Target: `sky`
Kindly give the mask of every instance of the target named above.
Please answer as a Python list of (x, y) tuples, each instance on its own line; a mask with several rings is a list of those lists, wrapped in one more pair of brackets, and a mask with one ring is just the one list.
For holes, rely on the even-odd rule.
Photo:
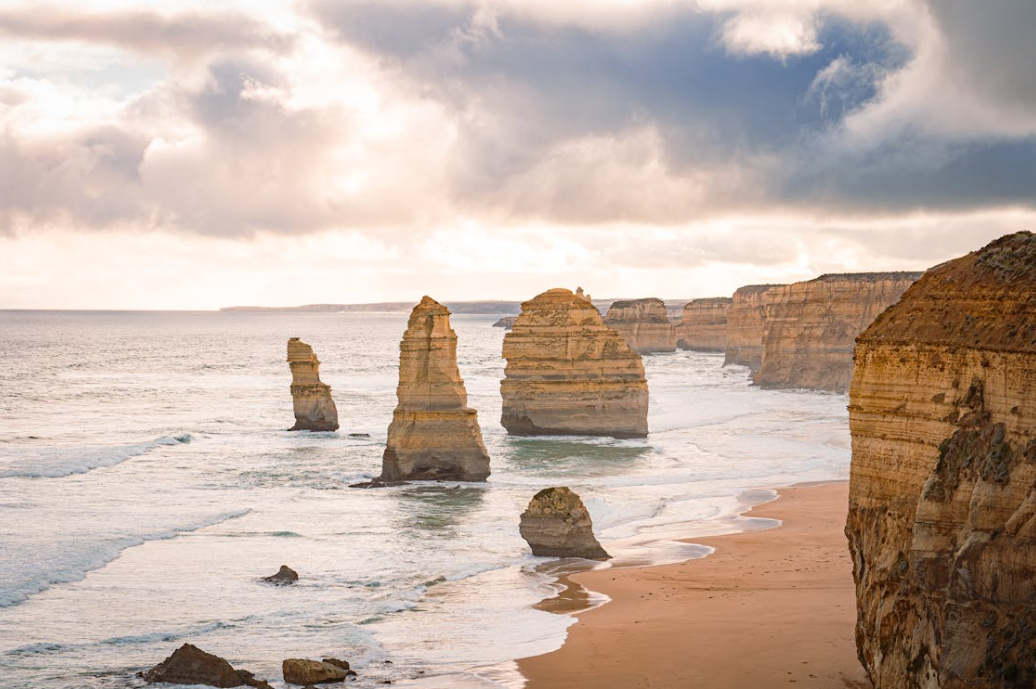
[(1029, 0), (627, 0), (81, 0), (64, 2), (0, 0), (0, 308), (211, 309), (226, 306), (418, 300), (525, 299), (552, 287), (581, 285), (595, 296), (686, 298), (727, 295), (742, 284), (806, 280), (827, 272), (924, 269), (972, 250), (1005, 233), (1036, 227), (1036, 3)]

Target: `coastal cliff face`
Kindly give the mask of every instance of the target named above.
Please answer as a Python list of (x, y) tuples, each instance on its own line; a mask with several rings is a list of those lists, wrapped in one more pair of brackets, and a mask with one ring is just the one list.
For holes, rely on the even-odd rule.
[(287, 347), (287, 359), (292, 375), (291, 391), (296, 424), (289, 430), (332, 431), (339, 429), (337, 410), (330, 393), (331, 387), (319, 380), (319, 361), (310, 346), (296, 338), (290, 338)]
[(765, 388), (808, 388), (839, 392), (847, 392), (851, 380), (853, 364), (852, 358), (855, 339), (882, 312), (897, 301), (911, 284), (921, 277), (920, 273), (889, 273), (827, 274), (813, 280), (773, 288), (766, 293), (762, 360), (759, 370), (754, 373), (752, 382)]
[(503, 355), (507, 361), (501, 392), (503, 399), (502, 425), (512, 434), (525, 435), (561, 434), (625, 437), (647, 436), (648, 387), (641, 359), (617, 332), (604, 324), (599, 312), (590, 302), (566, 289), (552, 289), (523, 304), (521, 313), (512, 330), (504, 338)]
[(850, 419), (853, 452), (847, 534), (853, 559), (858, 603), (857, 642), (860, 659), (878, 689), (1036, 687), (1036, 470), (1036, 235), (1020, 233), (1001, 238), (980, 251), (931, 269), (859, 337), (850, 395)]
[(749, 367), (754, 373), (762, 364), (765, 317), (766, 296), (770, 290), (784, 285), (750, 285), (742, 287), (735, 291), (731, 305), (727, 312), (726, 349), (724, 365), (736, 364)]
[(727, 314), (733, 302), (732, 298), (719, 297), (696, 299), (684, 305), (681, 319), (676, 328), (678, 348), (686, 350), (725, 352), (727, 344)]
[(614, 302), (609, 308), (604, 319), (605, 324), (620, 333), (632, 349), (638, 353), (665, 352), (676, 351), (676, 336), (674, 327), (669, 320), (665, 304), (660, 298), (647, 298), (635, 300)]
[(400, 346), (400, 367), (397, 391), (398, 404), (389, 427), (387, 445), (383, 458), (381, 481), (430, 480), (484, 481), (489, 475), (489, 457), (483, 442), (475, 410), (468, 408), (466, 391), (458, 369), (456, 357), (457, 336), (450, 325), (448, 309), (426, 295), (412, 312)]

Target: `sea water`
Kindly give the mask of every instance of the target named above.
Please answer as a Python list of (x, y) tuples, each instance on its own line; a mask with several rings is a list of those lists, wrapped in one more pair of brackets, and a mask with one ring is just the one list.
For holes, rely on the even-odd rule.
[[(347, 486), (377, 476), (395, 399), (399, 345), (407, 314), (67, 312), (0, 312), (0, 686), (30, 689), (137, 687), (144, 682), (134, 676), (188, 641), (280, 686), (280, 661), (292, 657), (348, 659), (360, 673), (353, 686), (373, 686), (385, 680), (413, 687), (521, 686), (507, 661), (559, 648), (572, 618), (531, 607), (554, 591), (549, 559), (532, 557), (517, 530), (518, 517), (536, 490), (566, 484), (584, 498), (603, 546), (617, 557), (610, 566), (681, 561), (709, 551), (674, 539), (753, 527), (755, 520), (737, 517), (747, 504), (774, 497), (769, 488), (798, 482), (847, 478), (849, 459), (846, 396), (797, 391), (764, 391), (750, 386), (746, 368), (722, 366), (722, 355), (686, 352), (644, 356), (650, 391), (649, 438), (642, 440), (564, 437), (512, 438), (500, 427), (503, 329), (491, 327), (497, 316), (454, 316), (460, 370), (492, 460), (492, 475), (486, 484), (420, 483), (368, 491)], [(287, 432), (293, 421), (285, 341), (294, 335), (311, 344), (321, 361), (321, 379), (332, 386), (342, 426), (337, 433)], [(298, 584), (279, 588), (257, 581), (285, 563), (300, 573)]]

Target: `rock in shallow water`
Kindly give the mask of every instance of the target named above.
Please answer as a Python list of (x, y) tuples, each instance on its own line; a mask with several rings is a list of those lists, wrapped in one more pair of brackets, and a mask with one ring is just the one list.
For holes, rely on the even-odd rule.
[(311, 347), (297, 338), (290, 338), (287, 347), (287, 357), (292, 375), (291, 391), (296, 422), (290, 430), (333, 431), (339, 428), (337, 409), (331, 395), (331, 387), (320, 381), (319, 374), (320, 363)]
[(149, 670), (140, 674), (148, 683), (164, 683), (211, 686), (224, 688), (244, 686), (251, 686), (260, 689), (272, 689), (268, 683), (262, 680), (256, 680), (250, 671), (236, 670), (225, 660), (219, 657), (205, 652), (190, 644), (184, 644), (168, 658)]
[(556, 487), (542, 490), (533, 497), (526, 510), (521, 516), (519, 530), (521, 535), (529, 544), (534, 555), (550, 557), (572, 557), (590, 559), (609, 559), (610, 557), (594, 536), (590, 516), (579, 496), (566, 487)]
[(262, 581), (278, 585), (290, 585), (295, 583), (299, 579), (297, 572), (286, 565), (282, 565), (276, 574), (262, 578)]
[(287, 659), (282, 662), (282, 673), (285, 681), (292, 684), (301, 685), (307, 685), (344, 682), (351, 672), (348, 668), (348, 664), (343, 668), (330, 663), (306, 659)]

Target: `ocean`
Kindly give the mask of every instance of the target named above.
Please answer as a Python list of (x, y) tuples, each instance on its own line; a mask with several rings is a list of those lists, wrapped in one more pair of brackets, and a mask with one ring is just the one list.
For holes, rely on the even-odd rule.
[[(518, 518), (535, 491), (566, 484), (583, 497), (603, 546), (616, 557), (607, 566), (672, 562), (707, 555), (708, 549), (675, 539), (767, 526), (762, 521), (737, 516), (746, 506), (773, 498), (773, 487), (849, 477), (847, 396), (801, 391), (765, 391), (750, 386), (747, 368), (722, 366), (723, 355), (688, 352), (644, 356), (650, 391), (649, 438), (642, 440), (564, 437), (512, 438), (500, 427), (503, 329), (491, 327), (498, 315), (454, 315), (459, 366), (491, 457), (492, 476), (486, 484), (420, 483), (368, 491), (347, 486), (377, 476), (395, 397), (399, 347), (407, 313), (38, 312), (0, 311), (0, 686), (13, 689), (102, 689), (144, 685), (134, 674), (157, 663), (187, 641), (281, 686), (281, 659), (335, 657), (350, 661), (359, 674), (352, 686), (461, 687), (521, 687), (511, 660), (558, 649), (573, 618), (532, 608), (554, 592), (556, 561), (533, 557), (518, 533)], [(342, 428), (336, 433), (287, 432), (293, 421), (285, 341), (296, 336), (311, 344), (321, 361), (321, 379), (332, 386)], [(300, 573), (297, 585), (277, 588), (257, 581), (285, 563)]]

